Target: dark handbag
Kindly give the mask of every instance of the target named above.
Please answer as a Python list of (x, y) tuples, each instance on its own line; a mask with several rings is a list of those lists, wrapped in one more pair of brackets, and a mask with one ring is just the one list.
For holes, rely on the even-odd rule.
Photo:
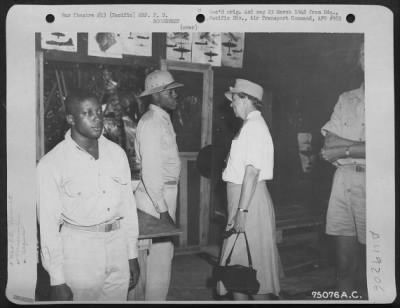
[(247, 252), (248, 257), (249, 267), (241, 265), (229, 265), (231, 258), (232, 253), (235, 245), (240, 233), (238, 233), (236, 237), (235, 241), (229, 254), (226, 260), (224, 265), (219, 266), (219, 275), (218, 280), (221, 280), (228, 292), (233, 292), (242, 293), (250, 295), (255, 294), (258, 292), (260, 285), (256, 277), (256, 271), (252, 265), (252, 261), (249, 246), (247, 238), (246, 233), (243, 233), (245, 237)]

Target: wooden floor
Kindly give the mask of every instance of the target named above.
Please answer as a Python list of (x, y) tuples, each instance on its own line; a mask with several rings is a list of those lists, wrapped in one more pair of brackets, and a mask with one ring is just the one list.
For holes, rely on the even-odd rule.
[[(218, 247), (206, 247), (203, 252), (192, 254), (186, 254), (175, 256), (173, 264), (170, 291), (168, 297), (169, 301), (228, 301), (232, 298), (218, 296), (215, 292), (215, 288), (216, 282), (213, 277), (213, 272), (217, 261)], [(326, 262), (310, 264), (305, 264), (307, 260), (314, 256), (315, 250), (299, 247), (296, 249), (292, 247), (290, 248), (279, 249), (285, 273), (285, 277), (280, 280), (281, 286), (280, 300), (303, 300), (312, 299), (312, 291), (319, 290), (333, 290), (334, 284), (334, 270), (332, 262)]]
[[(290, 300), (311, 299), (311, 290), (332, 290), (334, 282), (333, 260), (331, 260), (332, 253), (329, 240), (324, 234), (324, 212), (322, 208), (318, 210), (305, 207), (301, 205), (292, 205), (275, 209), (278, 240), (278, 246), (284, 270), (285, 276), (281, 281), (281, 298)], [(213, 274), (218, 260), (220, 245), (212, 245), (204, 247), (195, 247), (183, 249), (177, 249), (173, 262), (170, 290), (168, 298), (169, 301), (212, 301), (229, 300), (229, 298), (221, 298), (215, 294), (215, 286), (216, 282)], [(48, 275), (39, 267), (38, 276), (39, 283), (38, 288), (38, 299), (44, 300), (48, 299)]]

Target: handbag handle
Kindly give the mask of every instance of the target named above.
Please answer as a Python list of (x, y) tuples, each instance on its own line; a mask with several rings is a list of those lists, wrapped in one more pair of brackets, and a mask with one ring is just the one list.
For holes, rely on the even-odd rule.
[[(249, 267), (252, 268), (252, 261), (249, 246), (247, 237), (245, 232), (243, 232), (243, 233), (245, 237), (246, 246), (247, 252), (248, 257)], [(231, 260), (231, 256), (233, 252), (234, 247), (238, 238), (240, 234), (241, 233), (238, 233), (235, 240), (231, 250), (226, 260), (225, 265), (227, 267)]]

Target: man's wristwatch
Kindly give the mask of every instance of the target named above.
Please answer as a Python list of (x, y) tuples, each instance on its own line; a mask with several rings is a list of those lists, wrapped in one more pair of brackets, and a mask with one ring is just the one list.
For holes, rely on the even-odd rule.
[(348, 157), (350, 156), (350, 147), (346, 147), (345, 152), (345, 156)]

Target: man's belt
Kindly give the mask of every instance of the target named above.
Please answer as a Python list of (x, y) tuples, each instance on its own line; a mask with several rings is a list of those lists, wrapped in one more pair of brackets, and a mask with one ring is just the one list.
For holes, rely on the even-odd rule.
[(164, 184), (169, 185), (177, 185), (178, 183), (179, 182), (175, 180), (172, 180), (164, 182)]
[(355, 165), (346, 165), (340, 166), (346, 169), (351, 169), (352, 171), (359, 172), (365, 172), (366, 170), (366, 169), (365, 165), (353, 164)]
[(111, 223), (104, 223), (96, 225), (88, 226), (82, 226), (71, 224), (65, 221), (64, 220), (63, 226), (73, 229), (82, 230), (82, 231), (99, 232), (108, 232), (112, 231), (117, 230), (120, 228), (120, 221), (118, 220)]

